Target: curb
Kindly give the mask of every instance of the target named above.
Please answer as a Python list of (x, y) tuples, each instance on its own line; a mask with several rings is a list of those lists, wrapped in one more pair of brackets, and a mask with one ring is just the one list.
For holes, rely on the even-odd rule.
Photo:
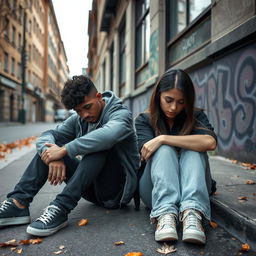
[(256, 220), (251, 219), (246, 217), (242, 215), (238, 212), (228, 206), (220, 201), (213, 198), (211, 198), (212, 219), (219, 224), (219, 225), (233, 236), (242, 242), (250, 245), (251, 249), (256, 250)]

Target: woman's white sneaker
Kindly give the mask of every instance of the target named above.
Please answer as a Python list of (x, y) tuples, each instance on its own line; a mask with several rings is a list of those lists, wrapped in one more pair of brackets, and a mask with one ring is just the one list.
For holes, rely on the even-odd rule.
[(183, 215), (181, 220), (183, 223), (183, 234), (182, 241), (192, 243), (201, 244), (205, 244), (206, 242), (206, 238), (203, 227), (202, 226), (202, 216), (200, 212), (193, 209), (188, 209), (183, 212)]
[(176, 229), (176, 222), (177, 216), (174, 214), (164, 214), (157, 218), (157, 225), (155, 233), (155, 240), (158, 241), (171, 241), (178, 240), (178, 237)]

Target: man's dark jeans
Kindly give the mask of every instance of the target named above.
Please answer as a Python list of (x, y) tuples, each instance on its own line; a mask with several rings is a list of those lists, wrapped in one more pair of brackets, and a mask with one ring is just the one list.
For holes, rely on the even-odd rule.
[[(115, 149), (111, 149), (111, 150), (93, 153), (84, 156), (82, 160), (72, 159), (67, 156), (63, 157), (66, 167), (66, 185), (61, 193), (57, 195), (55, 199), (52, 203), (61, 207), (68, 213), (75, 208), (81, 197), (83, 197), (89, 201), (110, 208), (116, 208), (120, 199), (123, 189), (125, 181), (125, 174), (117, 156)], [(48, 166), (43, 162), (38, 154), (36, 154), (13, 191), (6, 196), (9, 198), (14, 198), (22, 204), (28, 207), (34, 197), (46, 182), (48, 177)]]

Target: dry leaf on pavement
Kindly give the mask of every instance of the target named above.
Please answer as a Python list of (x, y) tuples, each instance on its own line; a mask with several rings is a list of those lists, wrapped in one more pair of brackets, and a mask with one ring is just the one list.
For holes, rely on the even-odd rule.
[(242, 244), (242, 246), (240, 250), (241, 251), (245, 251), (243, 252), (248, 251), (250, 250), (250, 248), (249, 244), (245, 243), (247, 244)]
[(58, 255), (64, 253), (64, 251), (60, 250), (52, 253), (56, 254), (54, 255)]
[(247, 201), (248, 199), (249, 198), (245, 196), (242, 196), (238, 197), (238, 200), (241, 201)]
[(80, 226), (84, 226), (88, 224), (88, 219), (81, 219), (78, 224)]
[(2, 243), (0, 243), (0, 247), (5, 247), (12, 246), (10, 247), (17, 246), (18, 245), (15, 239), (11, 240), (10, 240), (6, 242)]
[(255, 181), (251, 180), (247, 180), (246, 183), (247, 184), (251, 185), (255, 184)]
[(19, 249), (18, 250), (17, 248), (16, 253), (20, 254), (24, 251), (23, 250), (22, 248)]
[(169, 246), (168, 244), (164, 243), (164, 244), (160, 249), (159, 247), (156, 251), (159, 253), (167, 255), (167, 254), (172, 253), (177, 251), (177, 249), (172, 245)]
[(249, 169), (256, 169), (256, 164), (248, 163), (242, 163), (241, 165)]
[(125, 256), (143, 256), (143, 253), (139, 252), (130, 252), (124, 255)]
[(118, 241), (113, 244), (118, 245), (124, 245), (126, 243), (122, 241)]
[(27, 245), (30, 244), (38, 244), (42, 242), (44, 240), (40, 238), (35, 238), (37, 239), (30, 239), (24, 240), (20, 240), (19, 244)]
[(209, 223), (212, 228), (215, 228), (219, 225), (215, 222), (209, 221), (211, 222)]

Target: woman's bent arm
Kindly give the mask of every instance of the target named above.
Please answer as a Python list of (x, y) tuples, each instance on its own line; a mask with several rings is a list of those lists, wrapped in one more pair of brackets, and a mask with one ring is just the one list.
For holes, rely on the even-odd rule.
[(200, 152), (210, 151), (215, 149), (217, 144), (215, 139), (210, 135), (181, 135), (177, 136), (169, 135), (161, 135), (162, 144), (184, 148)]
[(142, 160), (148, 160), (153, 153), (162, 145), (167, 145), (177, 147), (184, 148), (200, 152), (204, 152), (208, 151), (213, 150), (216, 148), (216, 140), (210, 135), (180, 135), (176, 136), (170, 135), (160, 135), (149, 141), (143, 145), (141, 152), (141, 156)]

